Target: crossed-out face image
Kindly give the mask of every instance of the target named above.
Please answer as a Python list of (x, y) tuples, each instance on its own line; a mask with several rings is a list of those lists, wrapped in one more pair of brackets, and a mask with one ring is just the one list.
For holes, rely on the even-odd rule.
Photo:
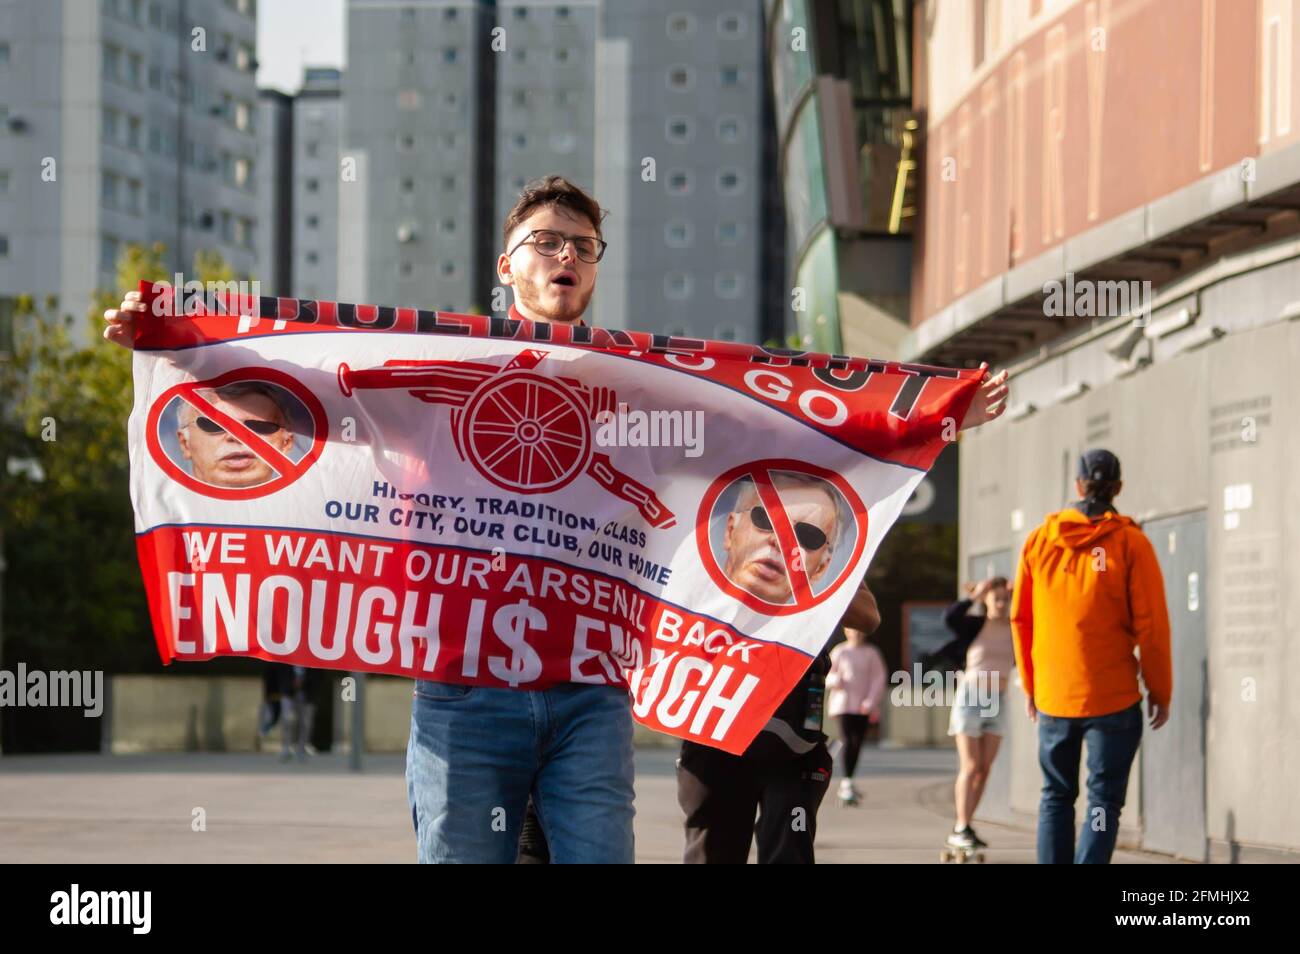
[[(169, 457), (196, 479), (215, 487), (240, 489), (255, 487), (272, 480), (280, 472), (273, 457), (269, 461), (208, 415), (204, 408), (177, 397), (165, 411), (159, 425), (164, 448)], [(216, 411), (241, 424), (289, 460), (298, 460), (304, 452), (295, 439), (295, 433), (304, 431), (301, 422), (311, 419), (298, 399), (283, 387), (263, 381), (239, 381), (216, 388), (201, 389), (193, 393)]]
[[(787, 606), (794, 602), (791, 566), (795, 554), (783, 554), (773, 520), (752, 477), (743, 477), (719, 497), (710, 532), (714, 555), (728, 580), (765, 603)], [(770, 471), (769, 478), (794, 535), (798, 555), (813, 595), (817, 595), (838, 573), (853, 548), (853, 523), (846, 501), (831, 483), (815, 476), (791, 471)]]

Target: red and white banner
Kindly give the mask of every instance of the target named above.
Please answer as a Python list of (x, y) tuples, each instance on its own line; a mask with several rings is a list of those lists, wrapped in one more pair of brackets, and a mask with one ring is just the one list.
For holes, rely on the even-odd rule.
[(163, 662), (240, 655), (304, 665), (527, 690), (571, 682), (628, 685), (636, 718), (652, 728), (738, 753), (744, 750), (828, 640), (884, 535), (968, 409), (982, 373), (765, 349), (731, 343), (395, 308), (263, 297), (184, 317), (169, 288), (140, 284), (155, 309), (136, 321), (134, 409), (129, 428), (138, 551)]

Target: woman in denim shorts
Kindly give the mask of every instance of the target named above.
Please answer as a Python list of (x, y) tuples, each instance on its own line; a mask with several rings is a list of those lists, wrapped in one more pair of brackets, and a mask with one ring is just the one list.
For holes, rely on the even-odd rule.
[(986, 846), (969, 824), (978, 805), (1005, 730), (1005, 692), (1015, 661), (1009, 617), (1010, 588), (1005, 577), (990, 577), (977, 585), (967, 584), (968, 597), (953, 604), (944, 615), (945, 624), (957, 637), (938, 651), (956, 663), (962, 671), (957, 683), (948, 732), (955, 737), (961, 765), (955, 786), (956, 824), (947, 841), (952, 848), (971, 849)]

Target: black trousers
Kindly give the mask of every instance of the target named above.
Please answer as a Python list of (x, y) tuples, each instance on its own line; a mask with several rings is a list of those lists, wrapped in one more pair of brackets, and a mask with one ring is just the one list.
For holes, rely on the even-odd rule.
[(678, 802), (686, 814), (684, 863), (745, 864), (756, 834), (759, 864), (813, 864), (817, 812), (831, 782), (832, 758), (823, 742), (803, 756), (793, 756), (787, 761), (765, 761), (733, 755), (708, 747), (684, 741), (677, 767)]
[(837, 716), (840, 726), (843, 745), (844, 776), (851, 779), (854, 775), (863, 743), (870, 726), (869, 716), (857, 714), (842, 714)]

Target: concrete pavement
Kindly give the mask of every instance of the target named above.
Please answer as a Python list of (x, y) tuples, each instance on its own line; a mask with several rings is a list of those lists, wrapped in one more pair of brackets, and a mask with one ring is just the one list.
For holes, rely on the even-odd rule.
[[(367, 756), (365, 774), (351, 774), (342, 755), (322, 755), (305, 764), (282, 765), (274, 755), (196, 753), (128, 756), (76, 755), (0, 756), (0, 862), (147, 862), (215, 863), (232, 862), (413, 862), (415, 845), (405, 790), (402, 755)], [(859, 782), (866, 799), (857, 809), (838, 806), (832, 790), (819, 813), (818, 863), (937, 863), (939, 847), (951, 825), (955, 754), (951, 749), (869, 750), (863, 752)], [(682, 855), (681, 814), (675, 799), (674, 748), (645, 748), (637, 750), (637, 859), (644, 863), (677, 863)], [(1034, 833), (985, 823), (977, 826), (989, 847), (988, 863), (1032, 863), (1034, 856)], [(1116, 863), (1167, 862), (1162, 856), (1120, 851)]]

